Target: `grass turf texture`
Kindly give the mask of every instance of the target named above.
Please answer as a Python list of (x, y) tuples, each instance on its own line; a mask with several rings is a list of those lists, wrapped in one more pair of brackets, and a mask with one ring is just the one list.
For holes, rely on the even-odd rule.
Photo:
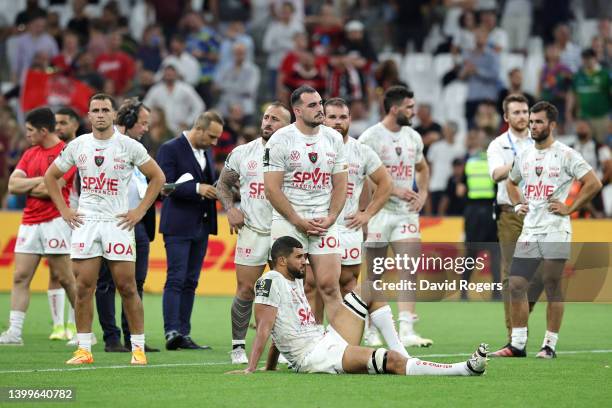
[[(48, 341), (51, 325), (46, 294), (34, 294), (24, 326), (24, 347), (0, 346), (0, 387), (75, 388), (76, 402), (52, 406), (146, 406), (265, 407), (286, 406), (299, 407), (486, 406), (549, 406), (553, 407), (608, 406), (612, 397), (612, 352), (598, 353), (582, 352), (589, 350), (612, 349), (612, 305), (568, 304), (558, 346), (560, 353), (556, 360), (541, 360), (533, 358), (541, 344), (544, 332), (544, 304), (538, 305), (532, 315), (528, 348), (529, 357), (525, 359), (492, 359), (486, 376), (480, 377), (424, 377), (345, 375), (297, 375), (283, 368), (276, 373), (259, 373), (249, 376), (223, 375), (226, 371), (240, 367), (229, 365), (229, 352), (231, 342), (230, 297), (196, 297), (192, 336), (198, 343), (211, 345), (214, 350), (148, 353), (149, 367), (129, 367), (130, 353), (104, 353), (101, 331), (96, 321), (93, 327), (100, 343), (93, 347), (95, 365), (75, 369), (64, 364), (73, 350), (61, 341)], [(413, 355), (441, 362), (463, 361), (481, 341), (489, 342), (493, 350), (504, 344), (503, 308), (500, 303), (453, 303), (420, 303), (418, 310), (422, 320), (416, 327), (421, 334), (434, 339), (434, 346), (428, 349), (408, 349)], [(161, 296), (145, 294), (146, 343), (163, 349)], [(11, 295), (4, 293), (0, 295), (0, 328), (6, 328)], [(255, 330), (248, 330), (248, 352)], [(14, 406), (39, 406), (38, 403), (19, 403)], [(449, 353), (456, 356), (430, 356)]]

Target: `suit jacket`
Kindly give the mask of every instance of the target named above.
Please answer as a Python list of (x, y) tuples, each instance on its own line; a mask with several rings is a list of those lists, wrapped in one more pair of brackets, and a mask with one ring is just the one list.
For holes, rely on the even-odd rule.
[(161, 212), (160, 226), (159, 230), (163, 234), (186, 236), (193, 236), (199, 232), (202, 224), (208, 224), (209, 234), (217, 235), (217, 216), (215, 200), (205, 199), (196, 192), (196, 183), (213, 184), (215, 179), (214, 163), (210, 149), (205, 151), (206, 166), (203, 172), (185, 135), (180, 136), (165, 143), (158, 149), (157, 160), (166, 177), (166, 182), (173, 183), (185, 173), (190, 173), (194, 179), (179, 186), (168, 196), (164, 199)]
[(145, 230), (150, 241), (152, 242), (155, 238), (156, 216), (156, 211), (155, 204), (151, 205), (140, 222), (144, 224)]

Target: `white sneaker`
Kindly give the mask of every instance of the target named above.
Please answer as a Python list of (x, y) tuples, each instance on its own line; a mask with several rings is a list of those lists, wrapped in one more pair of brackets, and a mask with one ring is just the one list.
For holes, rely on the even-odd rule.
[(487, 356), (489, 352), (489, 346), (485, 343), (481, 343), (477, 349), (472, 355), (471, 358), (467, 361), (467, 365), (469, 370), (472, 375), (481, 375), (485, 373), (488, 359)]
[(16, 335), (8, 330), (0, 334), (0, 345), (4, 345), (23, 346), (23, 341), (21, 337)]
[(400, 340), (405, 347), (430, 347), (433, 343), (432, 339), (423, 338), (419, 335), (415, 333), (407, 334), (409, 333), (403, 333), (402, 334), (400, 330)]
[(241, 347), (237, 347), (230, 352), (231, 358), (231, 363), (234, 364), (248, 364), (248, 358), (245, 349)]
[[(78, 339), (76, 333), (75, 333), (73, 337), (66, 343), (66, 346), (78, 346)], [(97, 339), (94, 333), (92, 333), (92, 346), (96, 344), (97, 344)]]
[(383, 344), (382, 340), (378, 331), (375, 327), (368, 327), (364, 332), (364, 341), (365, 345), (373, 347), (378, 347), (383, 345)]

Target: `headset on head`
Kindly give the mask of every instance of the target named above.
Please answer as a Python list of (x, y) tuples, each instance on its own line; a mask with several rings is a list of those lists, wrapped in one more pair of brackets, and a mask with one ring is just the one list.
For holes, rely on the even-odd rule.
[(143, 105), (139, 100), (138, 102), (129, 107), (123, 116), (122, 122), (125, 127), (126, 131), (134, 127), (138, 120), (138, 115), (140, 110)]

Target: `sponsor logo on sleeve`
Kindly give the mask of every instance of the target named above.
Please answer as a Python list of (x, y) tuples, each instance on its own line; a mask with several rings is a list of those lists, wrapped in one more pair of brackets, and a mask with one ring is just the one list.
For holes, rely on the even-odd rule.
[(258, 296), (265, 297), (269, 297), (271, 287), (272, 283), (272, 279), (265, 279), (257, 281), (257, 283), (255, 289), (255, 295)]

